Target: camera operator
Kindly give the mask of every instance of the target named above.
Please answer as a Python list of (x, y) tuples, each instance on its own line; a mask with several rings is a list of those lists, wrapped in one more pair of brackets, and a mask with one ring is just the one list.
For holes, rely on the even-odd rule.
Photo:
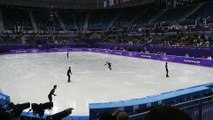
[(10, 119), (10, 115), (7, 111), (6, 113), (6, 109), (4, 109), (0, 104), (0, 116), (1, 120), (9, 120)]

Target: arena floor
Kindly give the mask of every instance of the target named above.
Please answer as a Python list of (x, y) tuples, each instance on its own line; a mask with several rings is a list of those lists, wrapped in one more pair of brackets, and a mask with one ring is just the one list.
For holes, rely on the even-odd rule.
[[(54, 114), (70, 107), (74, 108), (72, 115), (88, 115), (89, 113), (88, 104), (90, 103), (114, 101), (125, 100), (144, 97), (178, 89), (211, 82), (213, 81), (213, 68), (204, 67), (174, 63), (168, 63), (169, 73), (170, 77), (166, 79), (165, 62), (150, 60), (127, 57), (94, 53), (75, 52), (70, 54), (69, 60), (66, 57), (66, 53), (62, 52), (58, 53), (50, 53), (28, 54), (20, 54), (0, 55), (0, 91), (11, 96), (11, 100), (14, 104), (27, 102), (34, 103), (41, 103), (48, 102), (48, 94), (55, 84), (58, 86), (55, 92), (57, 96), (53, 98), (54, 106), (52, 110), (46, 110), (46, 114)], [(66, 73), (69, 66), (72, 66), (72, 70), (71, 83), (67, 83), (67, 78)], [(107, 66), (103, 66), (107, 60), (112, 63), (112, 71), (108, 70)]]

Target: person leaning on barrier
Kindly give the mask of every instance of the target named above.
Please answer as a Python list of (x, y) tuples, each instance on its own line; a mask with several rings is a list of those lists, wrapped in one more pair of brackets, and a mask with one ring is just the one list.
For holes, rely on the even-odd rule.
[(189, 115), (182, 111), (176, 108), (168, 106), (165, 106), (163, 107), (150, 109), (152, 110), (146, 115), (144, 120), (192, 120)]
[(120, 110), (121, 109), (117, 109), (115, 110), (111, 113), (112, 112), (106, 112), (102, 113), (100, 117), (99, 116), (99, 120), (130, 120), (129, 114)]
[(6, 113), (6, 109), (4, 109), (0, 104), (0, 119), (3, 120), (9, 120), (10, 119), (10, 115), (7, 111)]
[(130, 120), (129, 114), (125, 112), (119, 112), (117, 116), (117, 120)]
[(103, 112), (99, 118), (99, 120), (114, 120), (114, 119), (111, 112), (104, 112), (104, 114)]

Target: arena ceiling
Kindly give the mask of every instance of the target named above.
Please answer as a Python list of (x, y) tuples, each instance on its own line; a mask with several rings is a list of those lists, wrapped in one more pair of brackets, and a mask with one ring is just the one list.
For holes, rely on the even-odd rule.
[[(13, 5), (18, 6), (35, 7), (41, 7), (50, 8), (51, 6), (55, 8), (66, 9), (105, 9), (114, 8), (127, 7), (140, 5), (152, 3), (156, 0), (0, 0), (0, 5)], [(107, 3), (107, 4), (104, 8), (104, 4)], [(112, 3), (113, 1), (113, 5), (108, 5)]]

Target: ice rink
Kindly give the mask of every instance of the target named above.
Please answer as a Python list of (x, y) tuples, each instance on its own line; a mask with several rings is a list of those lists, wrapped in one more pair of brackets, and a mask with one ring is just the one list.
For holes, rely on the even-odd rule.
[[(20, 54), (0, 55), (0, 91), (10, 96), (12, 101), (16, 104), (25, 102), (36, 103), (41, 103), (48, 102), (48, 98), (47, 96), (55, 84), (58, 86), (55, 92), (57, 96), (53, 96), (54, 106), (52, 110), (47, 110), (46, 113), (53, 114), (61, 111), (70, 107), (74, 108), (72, 115), (89, 115), (88, 103), (92, 103), (125, 100), (136, 98), (140, 98), (165, 92), (197, 85), (212, 82), (213, 80), (213, 68), (204, 67), (174, 63), (168, 63), (169, 73), (170, 77), (166, 79), (165, 62), (150, 60), (127, 57), (95, 53), (71, 52), (68, 60), (65, 52), (61, 52), (59, 53), (48, 53), (26, 54)], [(71, 77), (72, 82), (67, 84), (67, 78), (66, 73), (69, 66), (71, 66), (73, 75)], [(112, 71), (108, 70), (107, 66), (103, 66), (107, 60), (112, 63)]]

